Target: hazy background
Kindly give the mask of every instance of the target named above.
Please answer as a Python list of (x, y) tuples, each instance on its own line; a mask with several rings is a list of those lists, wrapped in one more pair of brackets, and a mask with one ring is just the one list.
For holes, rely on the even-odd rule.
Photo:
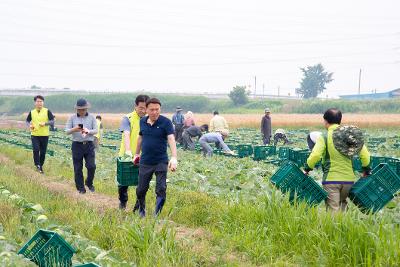
[(0, 0), (0, 88), (27, 87), (33, 84), (44, 87), (69, 87), (74, 89), (130, 91), (145, 90), (156, 92), (229, 92), (234, 85), (250, 85), (254, 93), (254, 76), (257, 75), (257, 93), (262, 93), (264, 84), (265, 94), (277, 94), (278, 86), (282, 95), (293, 95), (301, 77), (300, 67), (320, 63), (329, 71), (334, 72), (334, 80), (322, 96), (332, 96), (357, 92), (359, 68), (362, 70), (361, 92), (382, 92), (400, 87), (400, 1), (345, 0), (337, 1), (251, 1), (213, 0), (192, 1), (184, 0), (154, 1), (58, 0)]

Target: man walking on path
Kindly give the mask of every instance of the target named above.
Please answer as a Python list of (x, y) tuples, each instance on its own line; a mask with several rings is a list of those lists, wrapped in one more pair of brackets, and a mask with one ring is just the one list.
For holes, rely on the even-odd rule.
[(31, 136), (33, 155), (34, 163), (36, 168), (38, 172), (43, 173), (43, 167), (49, 139), (49, 133), (50, 131), (49, 126), (54, 126), (54, 116), (51, 111), (44, 107), (44, 97), (40, 95), (34, 97), (35, 107), (34, 109), (30, 111), (27, 117), (26, 122), (29, 127), (31, 132)]
[(228, 125), (224, 117), (220, 116), (218, 111), (214, 111), (214, 117), (211, 119), (210, 124), (210, 132), (221, 132), (224, 130), (228, 131), (229, 129)]
[(266, 107), (265, 112), (265, 116), (263, 116), (261, 123), (261, 132), (263, 136), (263, 141), (264, 145), (269, 145), (272, 135), (272, 130), (270, 113), (270, 109)]
[[(134, 210), (134, 212), (138, 210), (140, 217), (145, 217), (145, 202), (146, 194), (149, 188), (149, 184), (154, 173), (156, 177), (156, 201), (154, 214), (158, 215), (161, 211), (166, 200), (166, 191), (167, 185), (166, 183), (168, 168), (172, 171), (177, 170), (177, 153), (173, 125), (169, 119), (161, 115), (161, 102), (156, 98), (151, 98), (146, 102), (147, 112), (148, 115), (140, 119), (140, 130), (134, 160), (135, 162), (140, 157), (139, 174), (138, 186), (136, 190), (137, 200)], [(171, 151), (171, 158), (168, 164), (167, 144)], [(139, 157), (140, 151), (143, 153)]]
[(209, 143), (215, 143), (216, 147), (221, 148), (226, 153), (230, 154), (234, 154), (225, 143), (224, 140), (228, 135), (228, 130), (224, 130), (220, 132), (207, 133), (202, 136), (199, 140), (199, 142), (201, 146), (203, 151), (203, 155), (206, 157), (211, 157), (213, 153), (213, 150)]
[(202, 136), (203, 132), (207, 132), (208, 130), (208, 124), (207, 126), (206, 124), (199, 127), (197, 126), (191, 126), (188, 128), (184, 130), (182, 137), (182, 143), (183, 149), (194, 150), (195, 148), (195, 144), (192, 138), (198, 137), (199, 138)]
[(98, 152), (99, 152), (103, 134), (103, 128), (102, 119), (100, 115), (97, 115), (96, 117), (97, 129), (97, 133), (94, 137), (95, 151)]
[(181, 143), (182, 136), (184, 124), (185, 119), (183, 114), (182, 113), (182, 108), (178, 106), (177, 108), (176, 106), (176, 112), (173, 116), (172, 118), (172, 122), (174, 126), (175, 132), (175, 138), (176, 142)]
[[(319, 137), (308, 159), (304, 170), (306, 174), (313, 169), (318, 162), (322, 159), (323, 179), (323, 187), (328, 193), (328, 197), (326, 200), (327, 209), (337, 212), (338, 210), (345, 211), (347, 207), (347, 199), (349, 192), (355, 181), (355, 176), (352, 164), (353, 153), (357, 152), (360, 158), (365, 176), (369, 175), (370, 171), (370, 154), (365, 146), (357, 136), (350, 134), (350, 137), (357, 148), (354, 151), (354, 147), (348, 150), (353, 152), (345, 155), (341, 148), (337, 146), (340, 142), (347, 143), (343, 134), (339, 139), (335, 139), (336, 134), (342, 119), (342, 114), (340, 110), (336, 109), (328, 109), (323, 116), (324, 120), (324, 125), (327, 130), (327, 134)], [(344, 132), (346, 131), (345, 126), (343, 126)]]
[[(97, 133), (97, 123), (95, 117), (87, 112), (87, 111), (90, 106), (88, 102), (84, 99), (79, 99), (75, 106), (77, 113), (71, 116), (67, 122), (65, 129), (66, 133), (72, 135), (72, 155), (74, 168), (75, 184), (78, 192), (82, 194), (86, 193), (85, 184), (91, 192), (95, 191), (93, 183), (96, 168), (95, 159), (95, 154), (94, 137)], [(83, 170), (83, 161), (85, 158), (85, 165), (87, 169), (87, 178), (84, 183)]]
[[(134, 111), (124, 116), (121, 123), (120, 130), (122, 133), (122, 137), (119, 154), (119, 157), (127, 156), (132, 158), (133, 156), (132, 151), (136, 152), (137, 142), (139, 136), (140, 126), (140, 119), (146, 115), (146, 103), (150, 96), (144, 95), (138, 95), (135, 100)], [(120, 200), (119, 209), (125, 209), (127, 204), (128, 198), (128, 186), (118, 186), (119, 200)]]

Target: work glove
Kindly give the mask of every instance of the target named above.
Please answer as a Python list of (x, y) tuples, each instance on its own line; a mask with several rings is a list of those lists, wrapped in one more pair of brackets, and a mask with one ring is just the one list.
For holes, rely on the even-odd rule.
[(171, 157), (170, 161), (169, 162), (169, 167), (168, 165), (169, 169), (173, 172), (176, 171), (177, 167), (178, 164), (177, 159), (176, 157)]
[(364, 177), (364, 178), (369, 176), (370, 174), (371, 176), (371, 169), (369, 168), (363, 168), (362, 177)]
[(125, 151), (125, 155), (131, 157), (133, 156), (131, 151), (130, 150), (126, 150), (128, 151)]

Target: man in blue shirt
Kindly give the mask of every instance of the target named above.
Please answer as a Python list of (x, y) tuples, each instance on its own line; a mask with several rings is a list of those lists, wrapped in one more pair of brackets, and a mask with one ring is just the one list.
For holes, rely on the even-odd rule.
[(184, 120), (185, 120), (184, 116), (182, 113), (182, 108), (178, 106), (177, 108), (176, 106), (176, 112), (172, 117), (172, 122), (174, 126), (175, 132), (175, 138), (176, 142), (181, 143), (182, 141), (182, 136), (184, 124)]
[[(136, 204), (134, 208), (134, 212), (138, 210), (141, 217), (145, 217), (145, 199), (153, 174), (156, 174), (156, 195), (155, 216), (160, 213), (166, 200), (166, 182), (168, 167), (171, 171), (175, 171), (177, 167), (177, 153), (173, 126), (171, 120), (161, 115), (160, 116), (161, 104), (159, 100), (155, 98), (151, 98), (146, 103), (146, 109), (148, 116), (143, 117), (140, 121), (140, 130), (134, 160), (135, 161), (140, 157), (139, 166), (139, 178), (138, 185), (136, 190), (137, 200)], [(171, 160), (168, 162), (167, 148), (168, 144), (171, 150)], [(140, 151), (142, 152), (139, 157)]]

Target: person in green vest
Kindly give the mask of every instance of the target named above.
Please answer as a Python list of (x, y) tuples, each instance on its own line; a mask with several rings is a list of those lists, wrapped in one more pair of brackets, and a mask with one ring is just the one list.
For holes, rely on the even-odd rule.
[(102, 141), (103, 129), (102, 119), (100, 115), (97, 115), (96, 117), (97, 129), (97, 133), (94, 137), (94, 141), (95, 149), (96, 152), (99, 152), (101, 141)]
[[(341, 127), (342, 114), (340, 110), (332, 108), (324, 112), (324, 125), (327, 130), (327, 133), (319, 136), (305, 165), (304, 171), (307, 175), (316, 165), (322, 158), (323, 179), (322, 184), (324, 189), (328, 194), (326, 201), (327, 210), (330, 210), (334, 212), (340, 211), (345, 211), (347, 207), (347, 198), (356, 178), (353, 168), (352, 161), (353, 154), (351, 154), (352, 150), (350, 148), (348, 154), (344, 154), (341, 148), (336, 145), (344, 142), (345, 136), (341, 136), (341, 140), (335, 139), (335, 130)], [(363, 176), (368, 176), (370, 173), (370, 154), (363, 142), (358, 142), (359, 144), (357, 151), (363, 167)], [(351, 137), (355, 140), (356, 138)]]
[[(122, 137), (119, 154), (119, 157), (131, 157), (133, 161), (133, 156), (132, 151), (136, 152), (137, 140), (139, 135), (140, 127), (140, 119), (146, 115), (146, 103), (150, 96), (144, 95), (138, 95), (135, 100), (135, 104), (133, 112), (128, 114), (123, 117), (120, 127), (120, 131), (122, 132)], [(119, 209), (126, 209), (128, 198), (128, 186), (118, 186), (119, 200), (120, 200)]]
[(30, 111), (26, 119), (27, 126), (29, 127), (31, 133), (31, 137), (33, 154), (33, 158), (35, 166), (38, 172), (43, 173), (43, 166), (45, 161), (45, 157), (47, 149), (50, 131), (49, 126), (54, 126), (54, 116), (51, 111), (44, 107), (44, 97), (40, 95), (34, 96), (34, 102), (35, 108)]

